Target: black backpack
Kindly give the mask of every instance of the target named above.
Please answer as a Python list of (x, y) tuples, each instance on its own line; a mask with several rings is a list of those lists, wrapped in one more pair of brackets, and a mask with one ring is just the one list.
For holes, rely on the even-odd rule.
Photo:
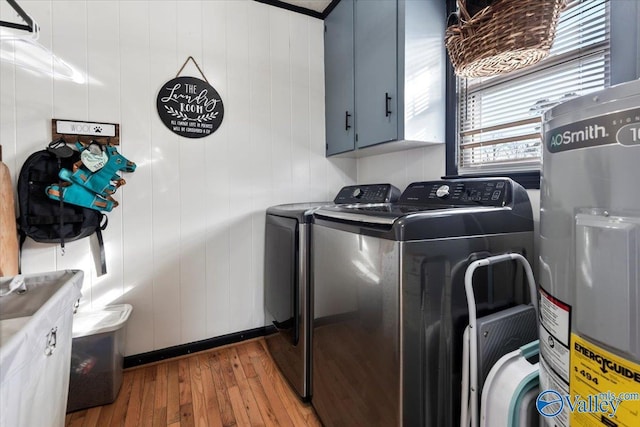
[(61, 140), (56, 140), (49, 144), (47, 149), (35, 152), (28, 157), (20, 171), (17, 188), (19, 208), (18, 227), (21, 248), (27, 236), (40, 243), (57, 243), (61, 244), (63, 255), (65, 242), (78, 240), (96, 233), (98, 239), (102, 269), (101, 273), (106, 274), (106, 266), (103, 241), (101, 231), (105, 229), (107, 224), (107, 217), (99, 211), (55, 200), (49, 198), (46, 193), (46, 187), (52, 184), (61, 184), (58, 175), (61, 168), (73, 169), (73, 164), (80, 160), (80, 154), (70, 148)]

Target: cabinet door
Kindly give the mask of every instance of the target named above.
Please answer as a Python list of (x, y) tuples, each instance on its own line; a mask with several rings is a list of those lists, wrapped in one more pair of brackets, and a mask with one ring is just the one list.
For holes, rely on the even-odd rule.
[(356, 145), (362, 147), (397, 139), (397, 26), (397, 0), (355, 0), (354, 38), (355, 42), (355, 60), (356, 128), (357, 132)]
[(342, 0), (329, 15), (325, 20), (325, 104), (327, 155), (335, 154), (353, 150), (355, 130), (354, 121), (354, 79), (353, 0)]

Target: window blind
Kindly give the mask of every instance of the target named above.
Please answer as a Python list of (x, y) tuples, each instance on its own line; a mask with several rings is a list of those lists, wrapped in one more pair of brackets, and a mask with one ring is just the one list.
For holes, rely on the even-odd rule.
[(574, 0), (569, 1), (558, 22), (554, 44), (547, 58), (534, 66), (505, 75), (487, 78), (468, 79), (458, 78), (457, 145), (456, 155), (459, 174), (514, 172), (539, 170), (541, 157), (541, 115), (545, 110), (562, 101), (605, 88), (609, 85), (609, 0)]

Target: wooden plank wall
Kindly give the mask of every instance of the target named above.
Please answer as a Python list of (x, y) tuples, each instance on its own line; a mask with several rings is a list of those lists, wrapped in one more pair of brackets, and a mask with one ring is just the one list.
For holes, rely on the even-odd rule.
[[(24, 273), (76, 268), (86, 271), (81, 310), (95, 309), (111, 303), (129, 302), (135, 307), (127, 326), (126, 356), (262, 326), (264, 209), (274, 204), (332, 199), (340, 187), (356, 182), (355, 159), (325, 159), (324, 116), (323, 21), (249, 0), (209, 1), (142, 1), (31, 0), (22, 5), (42, 26), (38, 44), (3, 41), (0, 65), (0, 135), (4, 156), (14, 181), (26, 156), (48, 144), (51, 118), (102, 121), (121, 124), (120, 152), (138, 164), (136, 172), (125, 176), (127, 184), (114, 195), (121, 205), (110, 213), (105, 237), (108, 275), (97, 277), (88, 239), (68, 243), (64, 257), (54, 245), (26, 242), (23, 261)], [(225, 120), (217, 132), (207, 138), (189, 139), (176, 136), (163, 125), (154, 109), (160, 85), (174, 77), (188, 56), (192, 54), (222, 98), (225, 106)], [(182, 75), (200, 75), (191, 63)]]

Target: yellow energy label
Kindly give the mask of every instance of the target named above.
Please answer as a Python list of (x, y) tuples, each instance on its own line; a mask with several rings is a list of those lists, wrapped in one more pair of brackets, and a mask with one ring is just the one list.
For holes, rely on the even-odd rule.
[(564, 403), (568, 406), (570, 413), (570, 425), (584, 427), (640, 427), (640, 364), (631, 361), (616, 355), (590, 342), (572, 332), (571, 341), (569, 395)]

